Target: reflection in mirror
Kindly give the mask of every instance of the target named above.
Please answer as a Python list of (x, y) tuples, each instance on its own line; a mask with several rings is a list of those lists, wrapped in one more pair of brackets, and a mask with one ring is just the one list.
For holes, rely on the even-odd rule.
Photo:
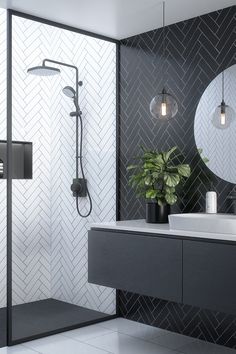
[[(222, 73), (217, 76), (209, 85), (203, 94), (198, 105), (196, 112), (194, 126), (194, 132), (196, 145), (200, 152), (203, 160), (211, 171), (224, 180), (236, 184), (236, 117), (234, 112), (236, 112), (236, 65), (233, 65), (225, 70), (223, 76), (224, 82), (222, 82)], [(213, 119), (216, 108), (222, 103), (222, 84), (224, 84), (224, 98), (225, 102), (232, 110), (231, 121), (227, 128), (228, 129), (220, 129), (214, 124)]]
[(221, 129), (227, 129), (233, 121), (235, 112), (234, 111), (229, 105), (225, 103), (225, 89), (224, 70), (222, 73), (222, 100), (219, 106), (217, 106), (212, 116), (212, 123), (216, 128)]

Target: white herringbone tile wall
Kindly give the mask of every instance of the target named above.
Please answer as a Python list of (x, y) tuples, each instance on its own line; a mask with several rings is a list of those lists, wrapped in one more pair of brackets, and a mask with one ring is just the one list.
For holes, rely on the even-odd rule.
[[(75, 208), (75, 200), (71, 197), (70, 185), (75, 174), (75, 143), (68, 144), (68, 142), (75, 142), (75, 120), (68, 115), (74, 109), (72, 101), (62, 94), (61, 88), (67, 85), (74, 86), (74, 71), (63, 70), (60, 79), (55, 82), (52, 98), (52, 197), (52, 297), (104, 312), (115, 313), (115, 293), (110, 289), (92, 285), (87, 282), (87, 233), (90, 222), (115, 219), (115, 180), (116, 176), (115, 163), (115, 155), (116, 145), (115, 141), (116, 121), (115, 115), (116, 89), (116, 64), (115, 45), (111, 43), (54, 28), (51, 57), (64, 62), (73, 63), (78, 65), (83, 86), (80, 90), (80, 104), (83, 115), (84, 127), (84, 148), (83, 152), (84, 164), (89, 187), (93, 201), (93, 213), (87, 220), (79, 217)], [(82, 200), (80, 204), (85, 214), (87, 206), (87, 201)]]
[[(38, 22), (26, 21), (18, 17), (13, 17), (12, 60), (13, 90), (13, 104), (12, 127), (13, 140), (28, 141), (33, 142), (33, 180), (13, 180), (13, 214), (12, 218), (13, 222), (13, 257), (13, 304), (17, 304), (50, 297), (51, 291), (51, 265), (50, 261), (51, 243), (51, 137), (50, 128), (51, 124), (50, 99), (52, 81), (47, 78), (42, 80), (26, 75), (27, 67), (37, 64), (40, 60), (50, 49), (50, 32), (47, 26), (38, 26)], [(46, 100), (43, 95), (47, 95)]]
[[(114, 290), (89, 284), (87, 280), (87, 232), (91, 222), (115, 220), (116, 147), (116, 46), (112, 43), (14, 16), (13, 25), (13, 140), (33, 141), (33, 180), (13, 180), (13, 303), (17, 304), (51, 297), (111, 314), (115, 312), (115, 294)], [(73, 102), (60, 92), (65, 85), (74, 86), (74, 71), (62, 68), (61, 76), (45, 78), (27, 75), (27, 68), (40, 64), (44, 57), (75, 64), (79, 67), (80, 77), (84, 84), (80, 91), (80, 105), (83, 113), (84, 129), (84, 166), (93, 202), (93, 212), (89, 218), (83, 219), (78, 216), (70, 189), (71, 182), (75, 174), (75, 120), (68, 115), (73, 109)], [(86, 211), (88, 201), (82, 200), (81, 204), (82, 212)]]
[[(0, 79), (1, 77), (0, 84), (0, 140), (6, 140), (6, 11), (0, 8)], [(6, 307), (6, 180), (0, 180), (0, 307)]]

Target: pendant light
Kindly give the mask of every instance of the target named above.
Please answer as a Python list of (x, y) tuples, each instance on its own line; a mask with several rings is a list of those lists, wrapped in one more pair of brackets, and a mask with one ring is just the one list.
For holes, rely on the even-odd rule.
[(224, 98), (225, 85), (224, 84), (224, 72), (222, 72), (222, 101), (221, 103), (215, 110), (212, 117), (212, 124), (218, 129), (227, 129), (233, 121), (235, 113), (233, 109), (230, 106), (226, 105)]
[[(153, 117), (162, 121), (167, 121), (174, 117), (178, 111), (178, 105), (174, 97), (166, 91), (165, 87), (163, 87), (163, 90), (158, 95), (153, 98), (150, 104), (150, 112)], [(165, 63), (166, 56), (165, 55), (166, 50), (165, 45), (165, 2), (163, 2), (163, 26), (162, 30), (163, 38), (163, 63)], [(165, 80), (165, 70), (163, 70), (163, 76)]]

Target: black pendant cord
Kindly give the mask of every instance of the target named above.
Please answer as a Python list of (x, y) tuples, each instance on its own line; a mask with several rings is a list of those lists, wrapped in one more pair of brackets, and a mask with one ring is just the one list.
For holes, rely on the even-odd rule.
[[(85, 176), (83, 166), (82, 154), (83, 150), (83, 125), (82, 118), (79, 107), (76, 107), (78, 114), (77, 112), (76, 119), (76, 152), (77, 156), (76, 161), (76, 178), (78, 178), (78, 174), (79, 167), (78, 160), (80, 163), (80, 168), (82, 176), (82, 177), (85, 181)], [(79, 207), (79, 198), (80, 197), (76, 196), (76, 205), (77, 211), (80, 216), (84, 218), (88, 217), (91, 214), (92, 210), (92, 199), (86, 183), (86, 189), (89, 200), (89, 210), (86, 214), (82, 214)], [(79, 127), (78, 120), (80, 120), (80, 145), (79, 142)]]
[(165, 90), (166, 76), (166, 67), (165, 62), (166, 46), (165, 29), (165, 1), (163, 1), (162, 12), (162, 22), (163, 28), (162, 32), (163, 40), (163, 71), (163, 90)]
[(224, 94), (225, 96), (224, 89), (224, 70), (222, 73), (222, 102), (224, 102)]

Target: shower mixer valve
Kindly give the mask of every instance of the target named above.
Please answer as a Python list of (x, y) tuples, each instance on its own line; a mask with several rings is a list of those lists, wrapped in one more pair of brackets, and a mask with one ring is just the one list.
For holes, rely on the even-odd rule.
[(82, 178), (77, 178), (73, 179), (73, 184), (72, 182), (71, 188), (74, 197), (86, 197), (87, 195), (87, 180)]

